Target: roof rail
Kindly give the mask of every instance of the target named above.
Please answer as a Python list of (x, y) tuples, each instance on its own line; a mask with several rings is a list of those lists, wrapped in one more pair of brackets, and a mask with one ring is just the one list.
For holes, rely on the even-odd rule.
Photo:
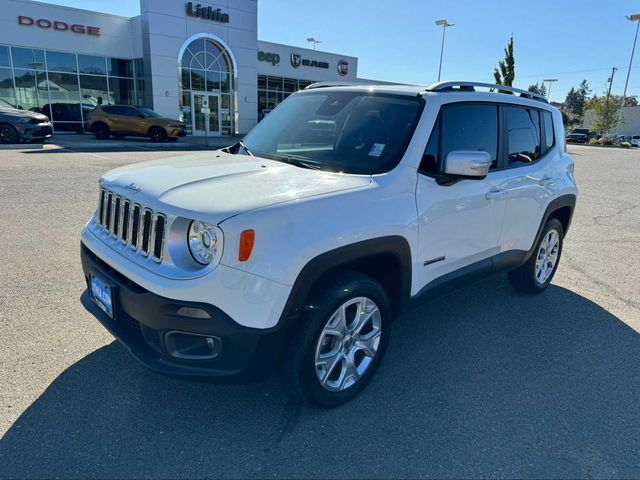
[(506, 92), (517, 93), (520, 97), (538, 100), (548, 103), (547, 98), (541, 94), (508, 86), (477, 82), (453, 81), (443, 82), (435, 83), (427, 87), (425, 90), (431, 92), (456, 91), (475, 91), (475, 87), (487, 88), (491, 92), (495, 92), (499, 93)]
[(316, 89), (316, 88), (337, 87), (357, 86), (366, 85), (363, 83), (353, 82), (331, 81), (326, 81), (322, 82), (317, 82), (305, 87), (305, 90)]

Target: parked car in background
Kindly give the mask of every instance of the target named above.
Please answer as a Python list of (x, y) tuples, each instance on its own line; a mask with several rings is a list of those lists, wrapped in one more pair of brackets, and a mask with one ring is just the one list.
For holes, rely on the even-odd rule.
[(164, 117), (148, 108), (123, 105), (99, 105), (85, 116), (86, 123), (90, 131), (99, 139), (107, 139), (111, 136), (122, 138), (126, 136), (134, 136), (149, 137), (153, 142), (175, 141), (179, 138), (186, 135), (186, 124), (178, 120)]
[(48, 117), (51, 121), (55, 122), (55, 127), (57, 132), (61, 131), (83, 133), (82, 114), (86, 118), (87, 114), (95, 108), (91, 104), (68, 103), (52, 103), (43, 106), (40, 112)]
[(635, 135), (631, 137), (631, 142), (630, 142), (633, 147), (640, 147), (640, 135)]
[(571, 143), (587, 143), (589, 140), (589, 134), (581, 131), (575, 131), (578, 130), (587, 130), (585, 129), (575, 129), (567, 134), (565, 138), (566, 142)]
[(16, 144), (22, 142), (42, 142), (52, 136), (52, 126), (48, 118), (44, 115), (38, 113), (17, 109), (12, 105), (0, 99), (0, 144)]

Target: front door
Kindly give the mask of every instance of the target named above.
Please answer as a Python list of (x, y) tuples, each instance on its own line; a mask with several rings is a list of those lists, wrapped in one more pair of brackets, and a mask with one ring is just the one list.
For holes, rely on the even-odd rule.
[(192, 92), (192, 106), (191, 110), (192, 120), (192, 134), (195, 136), (203, 136), (208, 135), (213, 136), (217, 136), (221, 134), (220, 114), (219, 110), (220, 102), (220, 95), (206, 92)]
[[(416, 194), (419, 236), (418, 263), (414, 275), (414, 295), (423, 287), (445, 275), (464, 272), (465, 267), (485, 269), (491, 264), (489, 258), (501, 252), (501, 231), (506, 208), (505, 189), (508, 178), (506, 172), (497, 170), (499, 126), (497, 105), (487, 104), (469, 104), (462, 103), (443, 106), (431, 136), (419, 173)], [(436, 179), (443, 169), (447, 154), (453, 151), (487, 151), (495, 162), (485, 179), (463, 179), (451, 184), (439, 184)]]

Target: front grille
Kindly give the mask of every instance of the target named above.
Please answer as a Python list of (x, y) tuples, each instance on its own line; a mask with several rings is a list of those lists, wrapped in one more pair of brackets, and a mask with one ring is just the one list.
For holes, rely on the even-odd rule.
[(162, 261), (166, 230), (166, 215), (135, 203), (129, 199), (116, 194), (110, 191), (102, 189), (100, 193), (98, 211), (96, 217), (103, 230), (107, 232), (113, 238), (129, 246), (135, 251), (140, 250), (144, 256), (148, 256), (158, 262)]

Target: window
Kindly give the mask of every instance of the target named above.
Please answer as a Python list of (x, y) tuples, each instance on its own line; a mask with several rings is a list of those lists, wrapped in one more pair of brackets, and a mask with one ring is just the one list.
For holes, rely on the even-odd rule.
[(9, 54), (9, 48), (5, 46), (0, 46), (0, 67), (10, 67)]
[(244, 142), (249, 149), (259, 156), (323, 170), (359, 174), (373, 174), (387, 172), (396, 166), (404, 153), (411, 138), (423, 107), (423, 99), (411, 96), (372, 94), (361, 92), (340, 92), (318, 89), (294, 95), (268, 115), (245, 137)]
[(15, 105), (12, 70), (7, 68), (0, 68), (0, 99), (11, 104), (11, 105)]
[(133, 77), (133, 61), (124, 59), (110, 58), (108, 62), (109, 75), (123, 77)]
[(438, 154), (440, 135), (440, 118), (438, 117), (433, 127), (429, 141), (425, 150), (420, 167), (420, 172), (430, 174), (437, 174), (440, 170), (438, 160)]
[(51, 51), (46, 51), (47, 63), (47, 69), (50, 71), (66, 72), (70, 72), (74, 73), (77, 72), (76, 56), (75, 54)]
[(133, 117), (140, 117), (141, 113), (141, 112), (136, 109), (132, 107), (122, 107), (124, 116)]
[(547, 111), (543, 111), (543, 117), (545, 132), (545, 146), (547, 150), (553, 147), (555, 142), (554, 127), (553, 123), (552, 114)]
[(118, 106), (105, 106), (104, 108), (103, 106), (103, 111), (108, 114), (115, 115), (123, 115), (123, 111), (122, 107)]
[(507, 129), (507, 141), (508, 165), (520, 165), (530, 163), (536, 161), (541, 155), (540, 113), (536, 110), (514, 107), (505, 107), (504, 110)]
[(11, 49), (14, 68), (37, 69), (44, 69), (45, 67), (44, 50), (39, 50), (22, 48), (12, 47)]
[(105, 57), (101, 57), (84, 55), (78, 55), (78, 62), (80, 73), (99, 75), (106, 75), (106, 62)]

